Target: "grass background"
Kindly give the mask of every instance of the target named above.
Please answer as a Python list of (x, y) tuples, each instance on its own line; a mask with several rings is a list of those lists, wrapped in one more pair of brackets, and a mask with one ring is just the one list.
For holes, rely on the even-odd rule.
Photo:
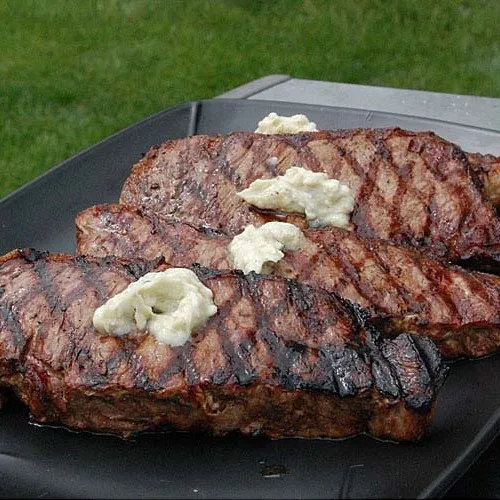
[(500, 97), (500, 1), (494, 0), (183, 0), (0, 0), (0, 198), (65, 159), (128, 125), (175, 104), (201, 98), (209, 98), (267, 74), (283, 73), (300, 78)]

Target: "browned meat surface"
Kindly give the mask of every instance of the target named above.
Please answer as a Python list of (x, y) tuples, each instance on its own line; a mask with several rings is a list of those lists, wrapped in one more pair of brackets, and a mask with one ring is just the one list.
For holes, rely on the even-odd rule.
[(203, 266), (218, 269), (232, 269), (227, 247), (230, 239), (224, 232), (203, 227), (197, 227), (189, 223), (174, 221), (163, 216), (144, 212), (140, 208), (117, 204), (104, 204), (91, 207), (80, 212), (75, 216), (77, 254), (102, 257), (109, 256), (119, 256), (129, 259), (154, 259), (162, 255), (169, 264), (176, 266), (189, 266), (196, 262)]
[[(283, 174), (290, 166), (301, 166), (314, 171), (323, 171), (353, 188), (356, 203), (352, 217), (352, 228), (359, 236), (381, 238), (423, 249), (431, 256), (457, 261), (475, 261), (497, 267), (500, 247), (500, 222), (491, 204), (485, 200), (469, 172), (470, 168), (466, 155), (461, 149), (430, 132), (412, 132), (392, 128), (388, 129), (362, 129), (314, 132), (291, 135), (268, 135), (245, 132), (214, 136), (199, 136), (169, 141), (152, 149), (133, 168), (121, 191), (120, 203), (142, 206), (148, 210), (200, 226), (205, 225), (232, 233), (241, 231), (248, 223), (258, 223), (280, 216), (276, 213), (255, 211), (235, 195), (256, 179), (273, 177)], [(294, 222), (304, 221), (298, 216), (294, 216)]]
[(493, 155), (484, 155), (476, 153), (468, 153), (467, 158), (473, 172), (479, 180), (484, 197), (490, 201), (497, 209), (500, 205), (500, 158)]
[[(482, 356), (500, 350), (500, 277), (478, 272), (470, 272), (456, 266), (449, 266), (427, 257), (418, 251), (379, 240), (364, 239), (346, 230), (331, 228), (305, 231), (307, 244), (300, 250), (286, 253), (284, 259), (274, 266), (274, 274), (335, 291), (343, 297), (370, 310), (371, 316), (388, 335), (409, 331), (433, 338), (442, 354), (449, 358)], [(76, 217), (78, 254), (101, 256), (112, 255), (127, 258), (141, 258), (152, 259), (162, 255), (172, 266), (189, 266), (196, 262), (206, 267), (228, 269), (233, 267), (228, 250), (229, 237), (220, 232), (197, 228), (187, 223), (175, 222), (159, 215), (148, 215), (139, 209), (122, 205), (101, 205), (84, 210)]]
[(205, 430), (221, 436), (232, 431), (276, 437), (289, 436), (338, 438), (366, 432), (378, 437), (399, 440), (419, 440), (431, 423), (437, 394), (447, 371), (432, 341), (406, 334), (383, 341), (374, 329), (363, 325), (363, 312), (324, 290), (277, 277), (193, 268), (204, 284), (212, 290), (218, 311), (185, 345), (173, 348), (157, 342), (151, 335), (138, 333), (120, 337), (99, 335), (92, 326), (92, 314), (96, 307), (147, 271), (164, 267), (137, 261), (125, 262), (111, 258), (100, 259), (42, 254), (27, 250), (11, 252), (0, 259), (0, 386), (13, 389), (30, 410), (34, 421), (63, 425), (75, 429), (115, 433), (126, 436), (145, 430), (162, 429), (167, 423), (177, 429)]

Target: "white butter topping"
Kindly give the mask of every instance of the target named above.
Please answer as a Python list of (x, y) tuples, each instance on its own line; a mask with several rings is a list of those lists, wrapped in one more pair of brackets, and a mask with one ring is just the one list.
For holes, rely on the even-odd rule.
[(259, 179), (251, 183), (248, 188), (236, 194), (249, 203), (261, 209), (269, 209), (304, 214), (310, 225), (316, 227), (330, 225), (344, 228), (348, 226), (350, 215), (354, 207), (354, 198), (349, 187), (341, 183), (337, 180), (328, 178), (326, 173), (312, 171), (299, 167), (290, 167), (283, 176), (279, 176), (271, 179)]
[(270, 112), (265, 118), (258, 122), (258, 126), (255, 132), (265, 134), (277, 134), (296, 133), (306, 131), (317, 131), (316, 124), (308, 119), (306, 115), (302, 114), (297, 114), (289, 117), (285, 116), (281, 116), (274, 112)]
[(217, 312), (217, 308), (214, 303), (212, 291), (201, 282), (192, 270), (181, 268), (172, 268), (164, 271), (148, 273), (119, 293), (112, 297), (95, 311), (93, 318), (93, 324), (100, 333), (120, 336), (136, 331), (148, 330), (159, 342), (175, 346), (183, 345), (190, 338), (192, 332), (204, 325), (207, 320)]
[(283, 258), (284, 254), (282, 250), (289, 251), (299, 250), (305, 240), (301, 230), (292, 224), (281, 222), (269, 222), (257, 228), (252, 225), (247, 226), (243, 232), (233, 238), (229, 245), (229, 249), (233, 262), (235, 268), (243, 270), (246, 275), (252, 271), (259, 273), (269, 273), (271, 270), (269, 264), (277, 262)]

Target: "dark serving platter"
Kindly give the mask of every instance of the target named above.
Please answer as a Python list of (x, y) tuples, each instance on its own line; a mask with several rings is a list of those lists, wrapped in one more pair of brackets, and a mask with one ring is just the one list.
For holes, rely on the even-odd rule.
[[(478, 458), (500, 431), (500, 384), (493, 383), (500, 377), (500, 356), (492, 356), (478, 360), (452, 363), (450, 374), (439, 396), (435, 418), (427, 436), (417, 444), (383, 442), (364, 436), (339, 441), (294, 439), (272, 440), (234, 436), (220, 438), (184, 433), (145, 434), (128, 441), (111, 436), (71, 432), (65, 429), (32, 425), (26, 410), (13, 400), (0, 411), (0, 493), (1, 497), (133, 498), (426, 498), (444, 495)], [(414, 130), (434, 130), (440, 135), (457, 143), (468, 151), (500, 153), (500, 134), (493, 131), (421, 118), (367, 111), (266, 101), (213, 99), (183, 104), (166, 110), (135, 124), (69, 159), (0, 201), (0, 255), (16, 247), (29, 247), (56, 252), (75, 252), (74, 217), (78, 211), (97, 203), (117, 201), (121, 187), (132, 166), (149, 147), (169, 139), (195, 134), (226, 132), (234, 130), (254, 130), (259, 120), (272, 110), (285, 115), (304, 113), (322, 128), (379, 127), (395, 125)]]

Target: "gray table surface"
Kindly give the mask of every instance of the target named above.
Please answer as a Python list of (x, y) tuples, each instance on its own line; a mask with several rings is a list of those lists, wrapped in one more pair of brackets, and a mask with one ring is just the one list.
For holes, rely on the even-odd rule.
[[(500, 99), (496, 98), (453, 94), (340, 83), (295, 79), (285, 75), (269, 75), (236, 88), (217, 97), (268, 100), (341, 107), (422, 117), (437, 120), (433, 129), (437, 134), (457, 143), (466, 151), (500, 155)], [(481, 142), (476, 142), (473, 136), (464, 142), (463, 134), (457, 131), (457, 136), (446, 125), (441, 127), (440, 121), (475, 127), (490, 130), (491, 134), (482, 134)], [(442, 134), (446, 130), (446, 135)]]
[[(341, 107), (387, 112), (428, 118), (467, 125), (492, 130), (494, 139), (500, 130), (500, 98), (463, 95), (351, 84), (298, 79), (285, 75), (278, 74), (262, 77), (216, 97), (268, 100)], [(499, 436), (477, 461), (455, 484), (446, 494), (446, 498), (500, 498), (500, 438)], [(474, 151), (500, 155), (500, 140), (496, 143), (487, 145), (483, 151), (478, 145)], [(460, 144), (466, 151), (468, 145)]]
[(298, 103), (346, 107), (351, 108), (395, 113), (425, 117), (500, 131), (500, 99), (498, 98), (424, 91), (341, 83), (327, 82), (292, 78), (287, 75), (270, 75), (233, 89), (217, 97), (284, 101)]

